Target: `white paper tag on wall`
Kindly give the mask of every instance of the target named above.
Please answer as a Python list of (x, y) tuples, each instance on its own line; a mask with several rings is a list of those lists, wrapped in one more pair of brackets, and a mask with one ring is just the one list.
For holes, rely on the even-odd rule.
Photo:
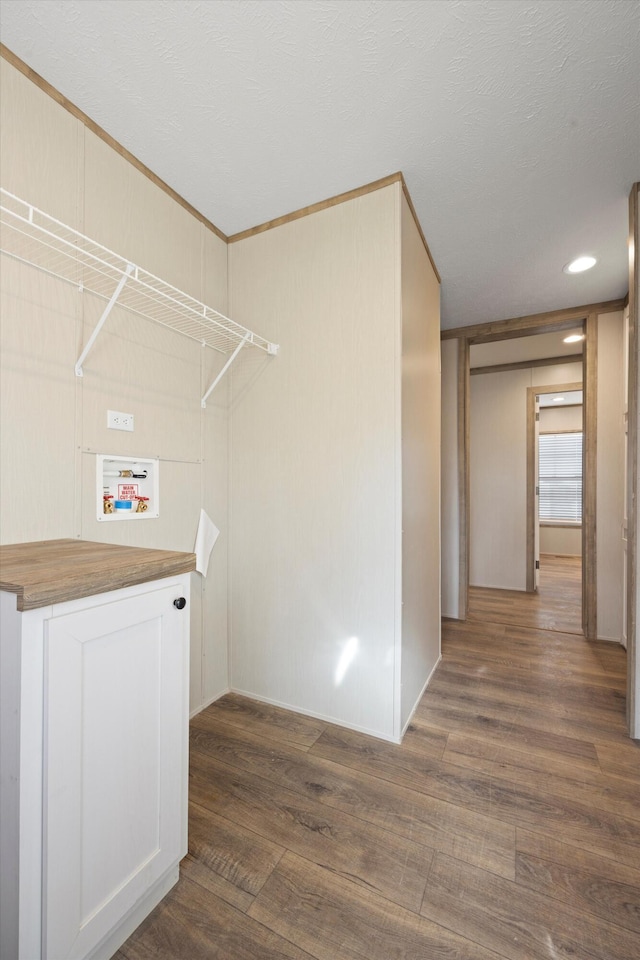
[(206, 577), (211, 552), (220, 532), (203, 508), (201, 509), (195, 545), (196, 561), (196, 570)]

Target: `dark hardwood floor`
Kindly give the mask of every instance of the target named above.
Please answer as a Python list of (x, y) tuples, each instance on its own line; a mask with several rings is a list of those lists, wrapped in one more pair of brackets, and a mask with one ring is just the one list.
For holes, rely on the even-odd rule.
[(190, 841), (178, 884), (120, 950), (117, 960), (277, 960), (497, 960), (637, 960), (640, 956), (640, 746), (625, 735), (625, 651), (614, 644), (590, 643), (575, 634), (476, 619), (443, 624), (443, 658), (400, 747), (332, 725), (229, 694), (196, 717), (191, 724)]

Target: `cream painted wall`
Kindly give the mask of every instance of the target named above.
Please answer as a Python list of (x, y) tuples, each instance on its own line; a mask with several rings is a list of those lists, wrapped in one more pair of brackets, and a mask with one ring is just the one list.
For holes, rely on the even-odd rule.
[[(84, 378), (76, 378), (73, 364), (102, 310), (102, 303), (29, 267), (2, 258), (2, 420), (0, 431), (1, 542), (70, 537), (192, 551), (200, 507), (204, 505), (223, 533), (214, 550), (208, 580), (192, 575), (191, 708), (196, 709), (228, 688), (226, 604), (227, 494), (227, 384), (214, 394), (205, 412), (199, 406), (203, 388), (222, 363), (216, 355), (165, 329), (115, 308), (84, 366)], [(227, 306), (227, 252), (223, 242), (15, 69), (1, 60), (1, 115), (3, 131), (0, 160), (4, 187), (223, 312)], [(160, 457), (161, 517), (147, 521), (100, 523), (95, 516), (95, 453)], [(106, 430), (106, 409), (124, 410), (135, 415), (134, 434)]]
[(381, 735), (394, 735), (393, 687), (400, 606), (398, 517), (400, 509), (399, 379), (396, 375), (399, 351), (399, 285), (397, 251), (399, 239), (399, 198), (394, 185), (230, 245), (230, 309), (239, 323), (259, 315), (263, 335), (281, 345), (276, 369), (272, 361), (256, 365), (253, 375), (261, 391), (247, 391), (248, 371), (233, 374), (233, 412), (231, 458), (231, 684), (236, 690)]
[(582, 354), (582, 342), (566, 344), (563, 339), (571, 332), (581, 333), (580, 325), (573, 331), (559, 331), (527, 337), (521, 337), (470, 345), (470, 363), (471, 369), (495, 365), (512, 363), (568, 355)]
[(541, 433), (547, 432), (548, 433), (558, 432), (567, 430), (572, 431), (582, 431), (583, 427), (583, 409), (582, 405), (564, 407), (560, 405), (557, 407), (540, 407), (540, 416), (539, 427)]
[(598, 484), (597, 489), (597, 633), (599, 638), (620, 641), (622, 637), (623, 623), (624, 584), (622, 528), (624, 516), (624, 402), (624, 331), (623, 312), (600, 317), (598, 323), (598, 384), (597, 407), (598, 424), (597, 453)]
[(471, 377), (470, 424), (470, 469), (471, 501), (470, 538), (470, 581), (472, 585), (518, 590), (526, 590), (526, 396), (528, 387), (582, 381), (582, 366), (576, 363), (524, 369)]
[(440, 414), (440, 287), (405, 197), (401, 194), (402, 376), (402, 617), (400, 727), (404, 730), (419, 700), (426, 682), (440, 657)]
[[(84, 378), (75, 378), (73, 365), (102, 311), (102, 303), (24, 265), (3, 262), (1, 491), (3, 496), (2, 542), (71, 537), (191, 550), (202, 505), (221, 529), (206, 582), (193, 576), (191, 706), (194, 712), (229, 688), (228, 617), (233, 619), (233, 686), (397, 740), (439, 653), (439, 443), (439, 287), (398, 184), (240, 243), (231, 249), (120, 156), (6, 62), (2, 61), (2, 186), (188, 292), (283, 344), (279, 361), (246, 351), (202, 412), (199, 399), (223, 361), (173, 333), (115, 307), (84, 366)], [(160, 457), (160, 519), (132, 523), (101, 523), (95, 512), (95, 458), (97, 453)], [(106, 409), (127, 410), (136, 416), (134, 434), (106, 430)], [(232, 582), (228, 584), (229, 498), (233, 490)], [(233, 305), (227, 303), (227, 276), (233, 271)], [(402, 580), (402, 521), (408, 528)]]
[(582, 556), (582, 526), (570, 527), (540, 525), (540, 553), (562, 556)]
[(526, 588), (525, 554), (526, 540), (525, 492), (526, 488), (526, 435), (523, 428), (526, 421), (526, 388), (532, 383), (529, 369), (471, 377), (470, 412), (470, 585), (519, 590)]
[[(402, 541), (401, 351), (400, 184), (374, 192), (230, 245), (231, 309), (239, 323), (259, 315), (263, 334), (282, 345), (276, 368), (268, 362), (234, 374), (231, 461), (232, 544), (231, 549), (231, 682), (234, 689), (390, 739), (399, 738), (400, 708), (396, 691), (401, 664)], [(247, 392), (249, 382), (260, 383), (260, 391)], [(420, 310), (422, 294), (411, 301)], [(412, 295), (407, 281), (407, 310)]]
[(442, 616), (457, 619), (459, 615), (459, 583), (460, 561), (459, 538), (459, 509), (458, 450), (457, 436), (458, 428), (458, 395), (457, 384), (458, 340), (441, 340), (441, 594)]

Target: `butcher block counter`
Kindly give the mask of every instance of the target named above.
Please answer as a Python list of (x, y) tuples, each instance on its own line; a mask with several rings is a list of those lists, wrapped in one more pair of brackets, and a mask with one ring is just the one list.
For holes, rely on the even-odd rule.
[(17, 610), (24, 611), (115, 590), (195, 570), (196, 562), (195, 554), (173, 551), (142, 548), (71, 539), (61, 539), (0, 546), (0, 589), (17, 595)]

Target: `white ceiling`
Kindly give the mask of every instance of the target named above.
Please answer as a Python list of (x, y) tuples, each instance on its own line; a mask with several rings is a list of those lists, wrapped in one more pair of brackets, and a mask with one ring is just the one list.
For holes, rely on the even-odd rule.
[[(443, 327), (451, 327), (621, 297), (627, 292), (627, 199), (632, 183), (640, 178), (640, 5), (634, 0), (357, 0), (258, 0), (1, 0), (1, 40), (228, 235), (402, 169), (442, 279)], [(599, 257), (596, 269), (578, 276), (563, 275), (562, 265), (584, 251)]]

